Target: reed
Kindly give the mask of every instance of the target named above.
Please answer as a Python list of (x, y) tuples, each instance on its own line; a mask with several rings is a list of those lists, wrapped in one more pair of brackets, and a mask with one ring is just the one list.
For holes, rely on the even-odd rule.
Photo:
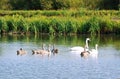
[(5, 19), (6, 18), (1, 18), (0, 21), (0, 29), (1, 33), (4, 33), (8, 31), (8, 27), (6, 22)]
[(53, 16), (66, 16), (64, 17), (69, 16), (73, 17), (88, 16), (119, 16), (120, 18), (120, 11), (118, 10), (119, 11), (115, 10), (95, 10), (97, 11), (93, 10), (89, 10), (81, 9), (83, 10), (79, 9), (81, 10), (56, 10), (58, 11), (54, 10), (43, 10), (45, 11), (38, 10), (34, 10), (26, 11), (22, 10), (14, 11), (6, 11), (0, 10), (0, 16), (4, 16), (8, 15), (11, 16), (16, 15), (20, 15), (24, 17), (28, 17), (41, 16), (39, 15), (44, 16), (50, 16), (48, 17)]
[(99, 22), (99, 18), (95, 16), (94, 16), (87, 21), (86, 22), (83, 26), (83, 30), (87, 33), (94, 34), (100, 34), (100, 27)]
[[(87, 11), (89, 12), (84, 11), (80, 12), (80, 11), (45, 11), (22, 11), (20, 14), (20, 11), (16, 11), (10, 12), (8, 10), (8, 15), (2, 16), (0, 18), (0, 29), (1, 33), (11, 33), (9, 32), (16, 33), (23, 33), (25, 34), (30, 33), (37, 34), (41, 33), (58, 34), (93, 34), (111, 33), (114, 33), (119, 34), (120, 32), (120, 20), (119, 16), (118, 11), (98, 11)], [(28, 12), (30, 14), (27, 16)], [(0, 14), (1, 16), (1, 12), (0, 10)], [(117, 18), (113, 18), (116, 17), (117, 15)], [(27, 13), (26, 15), (24, 14)]]

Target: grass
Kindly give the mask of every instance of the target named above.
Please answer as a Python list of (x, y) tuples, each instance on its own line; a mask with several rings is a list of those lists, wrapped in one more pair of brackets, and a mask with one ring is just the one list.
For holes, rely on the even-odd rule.
[(112, 33), (119, 34), (120, 32), (120, 11), (104, 11), (106, 10), (98, 11), (85, 11), (87, 10), (79, 11), (71, 11), (73, 10), (68, 11), (64, 10), (56, 11), (52, 10), (54, 11), (4, 11), (0, 11), (0, 33), (22, 33), (26, 34), (30, 33), (37, 34), (41, 33), (58, 34), (101, 34)]

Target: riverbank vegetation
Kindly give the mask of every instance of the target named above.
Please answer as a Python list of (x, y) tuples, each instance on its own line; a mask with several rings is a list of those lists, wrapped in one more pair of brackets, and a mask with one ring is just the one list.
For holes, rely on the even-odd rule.
[(85, 8), (91, 10), (104, 10), (102, 9), (109, 10), (119, 10), (120, 8), (120, 4), (119, 0), (1, 0), (0, 5), (0, 10), (61, 10), (72, 9), (76, 10), (75, 9)]
[(12, 34), (20, 33), (21, 34), (32, 34), (30, 33), (37, 34), (41, 33), (56, 34), (76, 34), (107, 34), (112, 33), (119, 34), (120, 32), (120, 11), (110, 10), (90, 10), (80, 9), (82, 10), (57, 10), (59, 11), (53, 10), (46, 10), (42, 11), (38, 10), (24, 11), (25, 10), (19, 11), (21, 10), (15, 11), (0, 11), (0, 33), (3, 34), (7, 33)]
[(70, 34), (105, 34), (112, 33), (119, 34), (120, 32), (120, 4), (119, 0), (75, 0), (1, 0), (0, 7), (0, 33), (3, 34), (19, 34), (17, 33), (24, 34), (32, 34), (30, 33), (37, 34), (43, 33), (52, 34), (59, 34), (63, 35)]

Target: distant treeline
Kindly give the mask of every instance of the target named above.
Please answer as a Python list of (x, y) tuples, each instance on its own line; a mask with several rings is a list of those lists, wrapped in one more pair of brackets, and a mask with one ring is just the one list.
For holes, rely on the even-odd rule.
[(119, 0), (0, 0), (0, 9), (3, 10), (58, 10), (63, 9), (61, 10), (66, 9), (79, 9), (83, 8), (95, 10), (107, 9), (108, 10), (119, 10), (120, 8), (120, 4)]

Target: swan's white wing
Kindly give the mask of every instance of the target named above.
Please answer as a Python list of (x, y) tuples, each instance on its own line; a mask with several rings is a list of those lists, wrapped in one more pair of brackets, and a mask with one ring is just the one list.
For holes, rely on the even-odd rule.
[(74, 47), (70, 48), (71, 51), (84, 51), (84, 48), (79, 46)]
[(98, 51), (94, 49), (91, 50), (93, 54), (98, 54)]
[(98, 51), (94, 49), (90, 49), (92, 50), (88, 52), (90, 52), (90, 56), (96, 58), (98, 57)]

